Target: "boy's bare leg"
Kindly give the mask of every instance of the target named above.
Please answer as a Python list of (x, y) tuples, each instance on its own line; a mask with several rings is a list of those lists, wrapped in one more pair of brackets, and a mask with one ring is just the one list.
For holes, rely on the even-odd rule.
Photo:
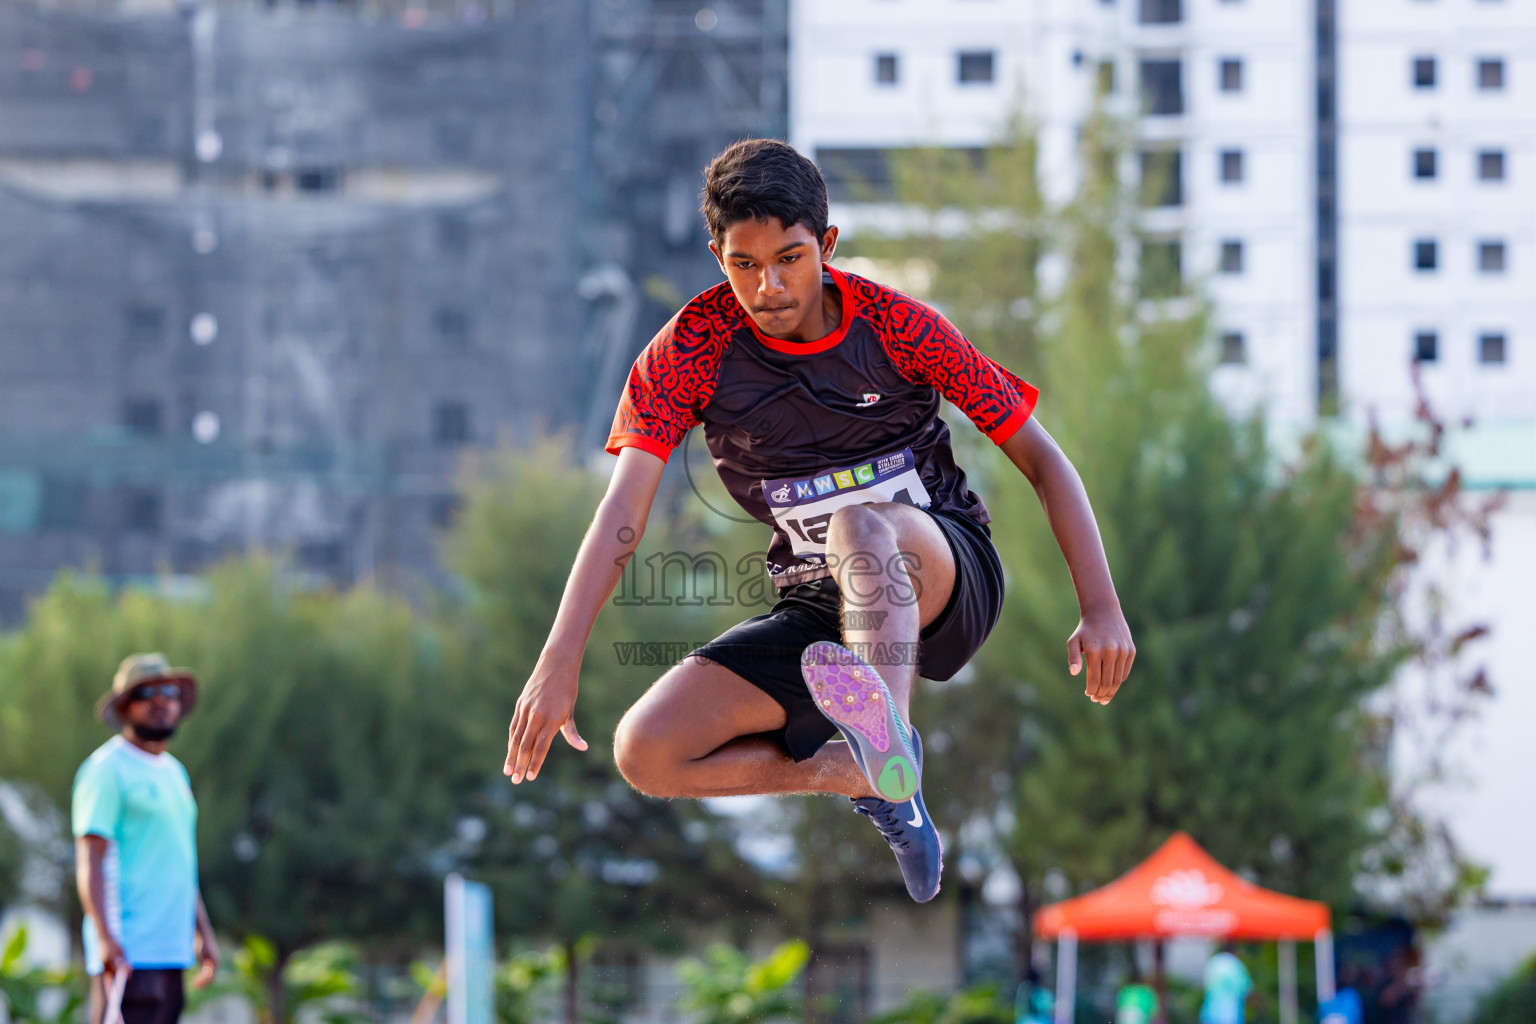
[[(701, 658), (690, 658), (664, 675), (625, 715), (615, 734), (615, 758), (626, 779), (640, 791), (656, 796), (697, 798), (755, 794), (826, 793), (857, 797), (877, 795), (843, 743), (828, 743), (807, 761), (795, 763), (775, 736), (785, 728), (787, 716), (777, 701), (733, 671)], [(916, 645), (921, 627), (934, 620), (946, 606), (954, 581), (954, 557), (940, 528), (923, 511), (895, 503), (847, 508), (834, 515), (828, 534), (829, 559), (836, 567), (847, 610), (858, 612), (844, 636), (850, 644), (884, 644), (889, 652)], [(905, 718), (916, 673), (915, 657), (887, 659), (901, 664), (876, 665)]]
[(623, 775), (636, 789), (653, 796), (699, 798), (751, 794), (826, 793), (857, 797), (875, 795), (867, 779), (861, 774), (844, 744), (825, 744), (812, 759), (796, 763), (772, 734), (782, 733), (788, 719), (783, 709), (772, 697), (729, 669), (701, 658), (689, 658), (660, 678), (624, 716), (615, 734), (614, 757)]
[(844, 643), (871, 662), (885, 683), (903, 719), (910, 721), (909, 705), (917, 674), (916, 652), (921, 628), (934, 621), (946, 607), (955, 582), (954, 555), (942, 530), (927, 512), (898, 502), (845, 507), (833, 516), (827, 536), (827, 553), (843, 597)]

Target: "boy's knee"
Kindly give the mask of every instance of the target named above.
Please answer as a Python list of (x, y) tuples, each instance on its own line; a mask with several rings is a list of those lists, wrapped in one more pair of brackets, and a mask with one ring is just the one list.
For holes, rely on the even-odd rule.
[(894, 538), (894, 529), (879, 511), (867, 505), (850, 505), (837, 510), (829, 523), (828, 536), (829, 545), (840, 541), (853, 550), (865, 550), (879, 541)]
[(671, 767), (672, 763), (666, 744), (660, 741), (654, 728), (648, 726), (645, 715), (633, 709), (620, 721), (614, 737), (614, 752), (615, 762), (621, 774), (632, 787), (643, 794), (659, 797), (675, 796)]

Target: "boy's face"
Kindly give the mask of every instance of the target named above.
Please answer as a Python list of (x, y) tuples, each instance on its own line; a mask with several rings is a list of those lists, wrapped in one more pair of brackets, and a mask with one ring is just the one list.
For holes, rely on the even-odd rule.
[(810, 229), (798, 223), (787, 228), (776, 217), (763, 220), (742, 220), (728, 227), (719, 243), (711, 240), (710, 247), (722, 267), (738, 301), (765, 335), (786, 340), (814, 340), (803, 335), (819, 331), (815, 337), (824, 335), (822, 263), (833, 256), (838, 231), (831, 226), (819, 241)]

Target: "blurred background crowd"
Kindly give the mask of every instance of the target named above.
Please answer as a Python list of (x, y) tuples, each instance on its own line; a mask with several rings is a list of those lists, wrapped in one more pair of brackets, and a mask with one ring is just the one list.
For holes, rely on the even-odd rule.
[[(532, 1020), (1012, 1021), (1018, 984), (1052, 977), (1052, 952), (1031, 930), (1040, 906), (1117, 878), (1181, 829), (1246, 879), (1332, 905), (1340, 973), (1364, 993), (1368, 1022), (1536, 1021), (1536, 822), (1529, 785), (1536, 700), (1522, 646), (1536, 619), (1536, 10), (1503, 0), (0, 0), (0, 829), (1, 989), (12, 1020), (57, 1020), (76, 1008), (44, 993), (78, 933), (65, 816), (74, 768), (105, 736), (90, 706), (129, 650), (164, 650), (204, 680), (198, 715), (173, 745), (197, 792), (203, 895), (233, 955), (200, 1012), (210, 1021), (403, 1018), (432, 985), (447, 872), (489, 882), (507, 955), (498, 984), (501, 1024)], [(831, 187), (841, 266), (921, 296), (1043, 393), (1038, 415), (1084, 473), (1140, 653), (1131, 683), (1107, 712), (1084, 702), (1062, 667), (1076, 609), (1039, 509), (979, 437), (959, 452), (991, 508), (1011, 588), (1003, 623), (970, 671), (920, 695), (936, 816), (947, 828), (951, 882), (934, 908), (908, 907), (894, 872), (829, 802), (671, 804), (637, 797), (615, 774), (607, 741), (618, 715), (673, 656), (763, 600), (762, 527), (740, 522), (697, 443), (675, 457), (646, 549), (588, 649), (580, 711), (592, 754), (561, 752), (537, 784), (512, 790), (499, 775), (505, 725), (611, 461), (599, 453), (629, 361), (684, 300), (720, 279), (696, 203), (705, 162), (744, 136), (784, 137), (820, 163)], [(1193, 1022), (1208, 942), (1082, 947), (1079, 1020), (1109, 1019), (1120, 984), (1165, 962), (1168, 1019)], [(1278, 1020), (1275, 948), (1250, 947), (1254, 1020)]]

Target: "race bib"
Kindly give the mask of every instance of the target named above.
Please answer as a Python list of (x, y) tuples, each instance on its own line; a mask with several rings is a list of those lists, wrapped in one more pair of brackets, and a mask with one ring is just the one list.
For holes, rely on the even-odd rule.
[(822, 470), (813, 475), (764, 481), (764, 496), (776, 525), (789, 538), (794, 556), (804, 560), (825, 562), (825, 541), (832, 514), (839, 509), (851, 505), (893, 501), (927, 509), (931, 499), (919, 476), (912, 449), (906, 448), (859, 464)]

